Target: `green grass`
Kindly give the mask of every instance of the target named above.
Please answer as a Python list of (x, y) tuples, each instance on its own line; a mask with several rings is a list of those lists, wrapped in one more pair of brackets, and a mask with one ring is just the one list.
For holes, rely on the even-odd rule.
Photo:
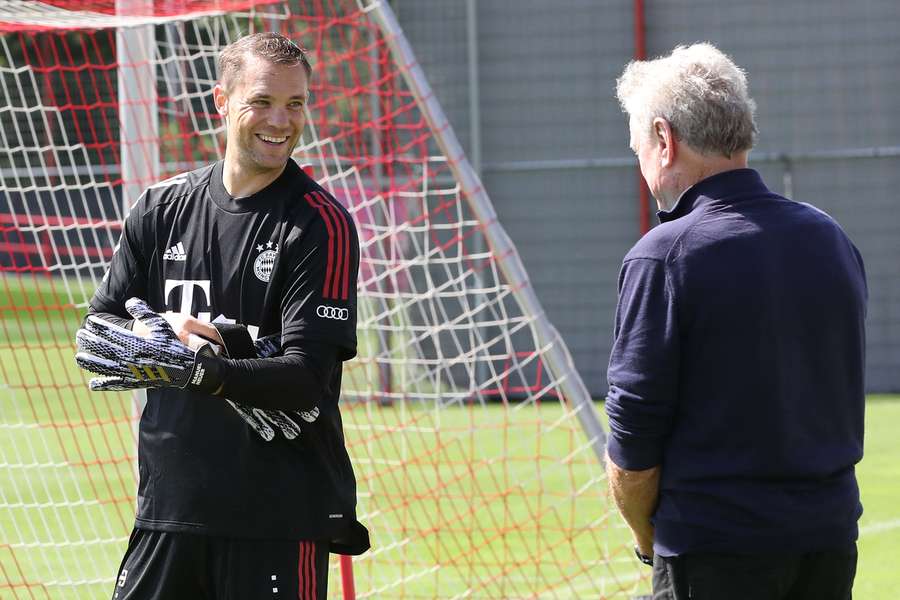
[[(372, 534), (373, 550), (354, 562), (358, 593), (375, 598), (447, 598), (472, 588), (471, 597), (625, 598), (650, 590), (646, 575), (631, 558), (628, 532), (608, 507), (601, 471), (585, 447), (575, 418), (552, 402), (510, 409), (499, 406), (441, 409), (414, 404), (351, 403), (344, 407), (345, 430), (360, 484), (360, 505)], [(0, 598), (94, 598), (108, 595), (133, 517), (134, 447), (129, 396), (87, 393), (84, 375), (73, 365), (71, 339), (80, 311), (55, 299), (62, 291), (31, 279), (0, 277)], [(900, 555), (900, 438), (900, 396), (872, 396), (867, 407), (866, 457), (858, 468), (865, 510), (862, 519), (856, 597), (876, 600), (896, 597), (900, 576), (891, 559)], [(332, 575), (332, 595), (338, 598), (340, 587), (336, 570)], [(39, 338), (41, 345), (25, 344)]]
[[(88, 540), (88, 546), (46, 550), (31, 565), (20, 557), (17, 566), (7, 545), (0, 546), (0, 587), (21, 582), (17, 572), (27, 571), (27, 581), (59, 581), (65, 573), (72, 579), (105, 579), (103, 583), (71, 589), (48, 587), (52, 598), (91, 598), (107, 591), (124, 542), (113, 538), (127, 531), (130, 504), (120, 502), (94, 506), (73, 505), (63, 509), (39, 508), (51, 499), (74, 501), (91, 489), (86, 483), (88, 477), (101, 486), (99, 496), (119, 496), (134, 484), (127, 465), (107, 465), (94, 471), (46, 466), (28, 473), (6, 466), (0, 479), (0, 495), (6, 503), (16, 499), (31, 506), (4, 510), (0, 519), (5, 544), (16, 541), (13, 522), (22, 530), (35, 529), (37, 541), (50, 542), (76, 538)], [(895, 432), (900, 420), (900, 397), (871, 397), (867, 412), (867, 454), (858, 469), (866, 511), (860, 523), (860, 559), (855, 589), (856, 597), (877, 600), (894, 598), (900, 579), (892, 559), (900, 554), (900, 510), (895, 499), (900, 498), (900, 445)], [(484, 545), (485, 540), (456, 518), (470, 514), (465, 498), (448, 495), (439, 503), (412, 505), (403, 515), (408, 527), (397, 529), (411, 537), (398, 554), (409, 554), (408, 565), (384, 565), (375, 560), (357, 565), (358, 590), (386, 586), (405, 572), (414, 573), (430, 560), (430, 552), (421, 546), (431, 544), (450, 554), (463, 544)], [(58, 435), (26, 429), (4, 431), (0, 449), (5, 464), (16, 454), (12, 447), (22, 448), (49, 443), (57, 456), (75, 453), (74, 446), (85, 441), (73, 439), (64, 429)], [(435, 471), (424, 484), (412, 478), (399, 478), (400, 483), (423, 490), (435, 488), (440, 480), (445, 489), (454, 478), (459, 478), (464, 449), (451, 447), (434, 458)], [(444, 528), (418, 545), (415, 537), (428, 505), (435, 512), (445, 514)], [(496, 455), (499, 438), (489, 426), (473, 439), (481, 457)], [(591, 536), (576, 539), (570, 551), (578, 553), (595, 552), (605, 544)], [(435, 592), (431, 578), (416, 585), (413, 581), (406, 588), (407, 597), (428, 597)], [(397, 542), (387, 537), (384, 521), (376, 518), (372, 536), (376, 548)], [(513, 520), (527, 515), (527, 503), (512, 496), (506, 508)], [(461, 496), (468, 486), (495, 489), (491, 474), (485, 471), (482, 478), (461, 485), (455, 491)], [(540, 586), (539, 574), (537, 568), (525, 575), (526, 581), (508, 584), (515, 590), (527, 589), (529, 577)], [(518, 558), (514, 551), (484, 550), (485, 554), (514, 562)], [(382, 423), (389, 426), (397, 407), (375, 409)], [(464, 409), (443, 418), (462, 427), (468, 419)], [(75, 436), (109, 440), (109, 435), (85, 429)], [(548, 486), (567, 484), (565, 475), (549, 473)], [(23, 588), (12, 588), (12, 596), (0, 592), (0, 597), (29, 597)], [(3, 394), (2, 416), (9, 417), (11, 397)], [(30, 480), (34, 495), (28, 499), (20, 496)], [(499, 422), (501, 409), (494, 406), (487, 413)], [(504, 519), (497, 504), (493, 513), (482, 518)], [(424, 449), (411, 444), (401, 451), (416, 454)], [(447, 577), (465, 577), (466, 566)], [(128, 417), (127, 403), (122, 403), (120, 417)], [(38, 478), (52, 483), (48, 489), (37, 484)], [(371, 467), (359, 465), (362, 478)], [(128, 440), (127, 426), (122, 426), (123, 439)], [(586, 503), (576, 509), (596, 510)], [(393, 493), (407, 492), (401, 484)], [(90, 560), (84, 561), (84, 553), (91, 553)], [(563, 541), (547, 539), (549, 545)], [(94, 565), (87, 573), (84, 565)], [(614, 547), (621, 541), (609, 540)]]
[[(554, 402), (508, 410), (499, 406), (440, 409), (418, 403), (377, 404), (350, 401), (344, 408), (344, 425), (360, 485), (360, 511), (373, 536), (374, 550), (354, 562), (357, 590), (372, 597), (407, 598), (450, 597), (472, 591), (471, 597), (522, 597), (538, 592), (559, 597), (625, 597), (639, 585), (640, 572), (629, 554), (627, 532), (608, 510), (601, 470), (584, 441), (575, 416)], [(87, 393), (84, 375), (74, 366), (72, 340), (81, 312), (56, 298), (65, 296), (53, 279), (3, 277), (0, 286), (0, 507), (0, 597), (96, 598), (108, 595), (133, 517), (134, 449), (128, 395)], [(373, 366), (354, 364), (348, 371), (371, 371)], [(333, 596), (341, 593), (334, 573)]]
[(900, 427), (900, 396), (870, 396), (867, 403), (865, 457), (857, 468), (864, 512), (860, 521), (859, 562), (854, 592), (856, 598), (876, 600), (896, 598), (900, 589), (900, 572), (897, 568), (896, 558), (900, 556), (900, 437), (896, 433)]

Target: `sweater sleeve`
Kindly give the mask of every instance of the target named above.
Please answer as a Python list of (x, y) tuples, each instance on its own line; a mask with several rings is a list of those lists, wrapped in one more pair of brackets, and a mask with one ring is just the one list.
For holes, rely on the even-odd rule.
[(607, 449), (609, 456), (617, 466), (630, 470), (643, 470), (661, 464), (665, 441), (672, 426), (678, 395), (679, 351), (679, 336), (674, 295), (666, 275), (665, 265), (661, 260), (640, 258), (625, 261), (620, 274), (618, 307), (616, 311), (614, 341), (608, 369), (609, 389), (605, 405), (610, 431)]
[(337, 365), (338, 347), (329, 344), (307, 341), (286, 348), (283, 356), (259, 359), (239, 359), (219, 358), (223, 388), (221, 395), (240, 404), (265, 409), (296, 410), (308, 410), (320, 405), (321, 400), (332, 380), (332, 373)]

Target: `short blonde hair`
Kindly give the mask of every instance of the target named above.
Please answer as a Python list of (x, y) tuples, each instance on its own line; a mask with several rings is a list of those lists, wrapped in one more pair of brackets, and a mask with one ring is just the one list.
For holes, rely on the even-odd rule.
[(676, 137), (700, 153), (730, 157), (735, 153), (750, 150), (755, 143), (757, 131), (754, 116), (756, 104), (749, 96), (745, 72), (726, 55), (709, 43), (698, 43), (693, 45), (676, 47), (670, 55), (652, 60), (630, 62), (617, 82), (616, 95), (624, 111), (629, 115), (632, 135), (650, 136), (653, 118), (661, 117), (669, 123)]

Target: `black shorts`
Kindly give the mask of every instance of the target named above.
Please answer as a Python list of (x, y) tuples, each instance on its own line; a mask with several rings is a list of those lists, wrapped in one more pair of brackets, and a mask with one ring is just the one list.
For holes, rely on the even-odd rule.
[(231, 539), (184, 533), (173, 533), (134, 529), (121, 565), (111, 600), (287, 600), (325, 600), (327, 595), (329, 548), (328, 542)]

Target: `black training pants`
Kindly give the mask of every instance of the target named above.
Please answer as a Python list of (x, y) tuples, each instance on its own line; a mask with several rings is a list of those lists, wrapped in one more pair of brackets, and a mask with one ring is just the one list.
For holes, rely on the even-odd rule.
[(653, 568), (653, 600), (851, 600), (857, 561), (857, 546), (853, 544), (843, 549), (808, 553), (775, 553), (748, 555), (726, 554), (690, 554), (674, 557), (655, 557)]

